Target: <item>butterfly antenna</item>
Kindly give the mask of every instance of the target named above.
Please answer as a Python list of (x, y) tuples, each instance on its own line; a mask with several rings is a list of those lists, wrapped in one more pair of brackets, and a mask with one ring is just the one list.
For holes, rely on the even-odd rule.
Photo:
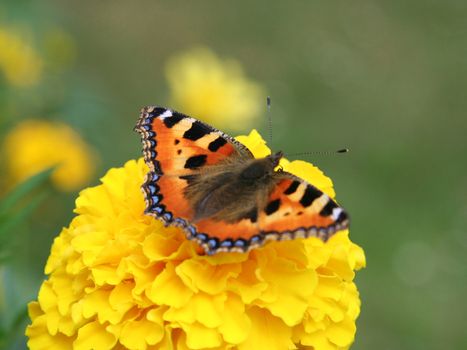
[(351, 151), (347, 148), (343, 148), (335, 151), (318, 151), (306, 152), (287, 154), (285, 155), (286, 157), (297, 156), (319, 155), (327, 155), (342, 154), (350, 152)]
[(269, 141), (271, 147), (272, 145), (272, 119), (270, 111), (271, 107), (271, 97), (269, 96), (267, 96), (267, 113), (268, 119), (269, 137)]

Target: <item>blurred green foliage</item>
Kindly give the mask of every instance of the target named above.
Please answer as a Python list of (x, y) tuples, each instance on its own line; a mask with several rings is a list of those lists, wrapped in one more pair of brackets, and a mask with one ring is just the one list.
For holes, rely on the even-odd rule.
[(0, 201), (0, 276), (2, 284), (0, 284), (0, 348), (6, 348), (19, 339), (21, 339), (27, 319), (27, 309), (23, 299), (19, 304), (18, 299), (14, 275), (10, 269), (9, 262), (17, 250), (19, 244), (26, 244), (18, 227), (21, 227), (23, 222), (29, 219), (32, 212), (39, 207), (50, 193), (50, 186), (47, 186), (47, 181), (54, 169), (50, 168), (38, 173), (16, 187), (4, 196)]
[[(368, 267), (356, 277), (363, 303), (354, 349), (392, 349), (423, 350), (467, 348), (464, 297), (467, 292), (467, 138), (467, 98), (467, 2), (459, 0), (325, 1), (238, 1), (229, 3), (210, 0), (191, 2), (177, 0), (166, 2), (148, 0), (100, 2), (85, 0), (78, 2), (9, 0), (0, 4), (0, 22), (29, 27), (35, 47), (46, 62), (45, 72), (39, 85), (28, 89), (11, 88), (3, 80), (0, 86), (0, 136), (19, 120), (31, 117), (62, 120), (74, 126), (101, 155), (100, 170), (93, 182), (108, 168), (140, 155), (140, 142), (132, 130), (141, 105), (167, 103), (168, 95), (164, 74), (165, 61), (172, 55), (197, 45), (207, 46), (219, 54), (239, 59), (249, 76), (265, 85), (273, 99), (273, 147), (290, 153), (350, 147), (350, 155), (310, 159), (333, 179), (340, 201), (352, 215), (351, 238), (366, 250)], [(11, 324), (25, 322), (13, 320), (24, 310), (26, 302), (35, 298), (53, 238), (71, 218), (75, 194), (53, 193), (26, 219), (14, 226), (16, 247), (1, 271), (4, 306)], [(75, 64), (63, 70), (55, 70), (48, 65), (43, 38), (51, 28), (60, 28), (73, 38), (76, 51)], [(24, 341), (19, 332), (8, 348), (24, 349)], [(267, 136), (267, 127), (264, 121), (256, 126)]]

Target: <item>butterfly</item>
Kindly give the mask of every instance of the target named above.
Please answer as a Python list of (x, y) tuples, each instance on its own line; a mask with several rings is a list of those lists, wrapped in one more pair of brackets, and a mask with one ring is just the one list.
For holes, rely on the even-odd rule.
[(270, 240), (288, 240), (297, 238), (318, 237), (325, 241), (336, 232), (348, 228), (349, 216), (335, 201), (311, 184), (301, 178), (277, 168), (284, 153), (277, 152), (263, 158), (256, 159), (247, 147), (228, 135), (194, 118), (163, 107), (147, 106), (142, 109), (135, 130), (141, 134), (144, 158), (149, 170), (142, 186), (146, 205), (145, 213), (161, 220), (167, 225), (180, 226), (186, 233), (187, 238), (198, 242), (208, 256), (220, 252), (246, 252), (261, 245)]

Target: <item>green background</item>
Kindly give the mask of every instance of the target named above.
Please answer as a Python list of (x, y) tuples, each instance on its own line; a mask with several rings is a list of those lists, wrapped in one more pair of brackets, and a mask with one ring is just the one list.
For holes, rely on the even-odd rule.
[[(101, 160), (93, 185), (108, 169), (140, 156), (140, 140), (132, 130), (141, 107), (148, 104), (167, 105), (168, 89), (164, 73), (165, 62), (172, 55), (200, 45), (208, 47), (224, 58), (234, 58), (241, 62), (248, 76), (264, 85), (272, 99), (273, 147), (290, 153), (351, 148), (349, 155), (308, 157), (333, 179), (339, 200), (352, 216), (351, 239), (365, 249), (368, 265), (356, 279), (363, 300), (354, 349), (389, 349), (423, 350), (467, 348), (466, 317), (467, 273), (467, 2), (460, 0), (331, 1), (327, 0), (259, 1), (165, 1), (133, 0), (95, 1), (85, 0), (68, 2), (43, 0), (39, 1), (5, 1), (0, 4), (0, 21), (31, 27), (36, 39), (47, 28), (55, 26), (67, 31), (75, 41), (77, 57), (73, 68), (64, 73), (47, 75), (39, 88), (20, 93), (1, 85), (0, 96), (3, 132), (22, 119), (33, 117), (62, 120), (74, 126), (99, 153)], [(43, 277), (42, 272), (53, 239), (70, 220), (77, 193), (65, 195), (52, 191), (43, 204), (28, 220), (15, 227), (10, 256), (1, 269), (4, 294), (1, 298), (2, 329), (9, 329), (27, 301), (35, 298)], [(20, 349), (25, 347), (21, 334), (27, 321), (20, 320), (7, 348)], [(265, 117), (255, 125), (266, 136), (268, 131)]]

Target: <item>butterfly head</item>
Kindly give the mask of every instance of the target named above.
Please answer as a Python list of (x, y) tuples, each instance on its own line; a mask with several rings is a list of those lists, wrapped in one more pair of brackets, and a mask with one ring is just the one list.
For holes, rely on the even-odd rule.
[(273, 169), (277, 167), (279, 164), (280, 160), (284, 155), (285, 154), (281, 151), (279, 151), (266, 157), (271, 162), (272, 166)]
[(278, 152), (263, 158), (253, 160), (241, 171), (240, 175), (241, 179), (247, 182), (256, 182), (262, 180), (266, 180), (273, 174), (275, 169), (279, 163), (280, 159), (284, 156), (282, 152)]

